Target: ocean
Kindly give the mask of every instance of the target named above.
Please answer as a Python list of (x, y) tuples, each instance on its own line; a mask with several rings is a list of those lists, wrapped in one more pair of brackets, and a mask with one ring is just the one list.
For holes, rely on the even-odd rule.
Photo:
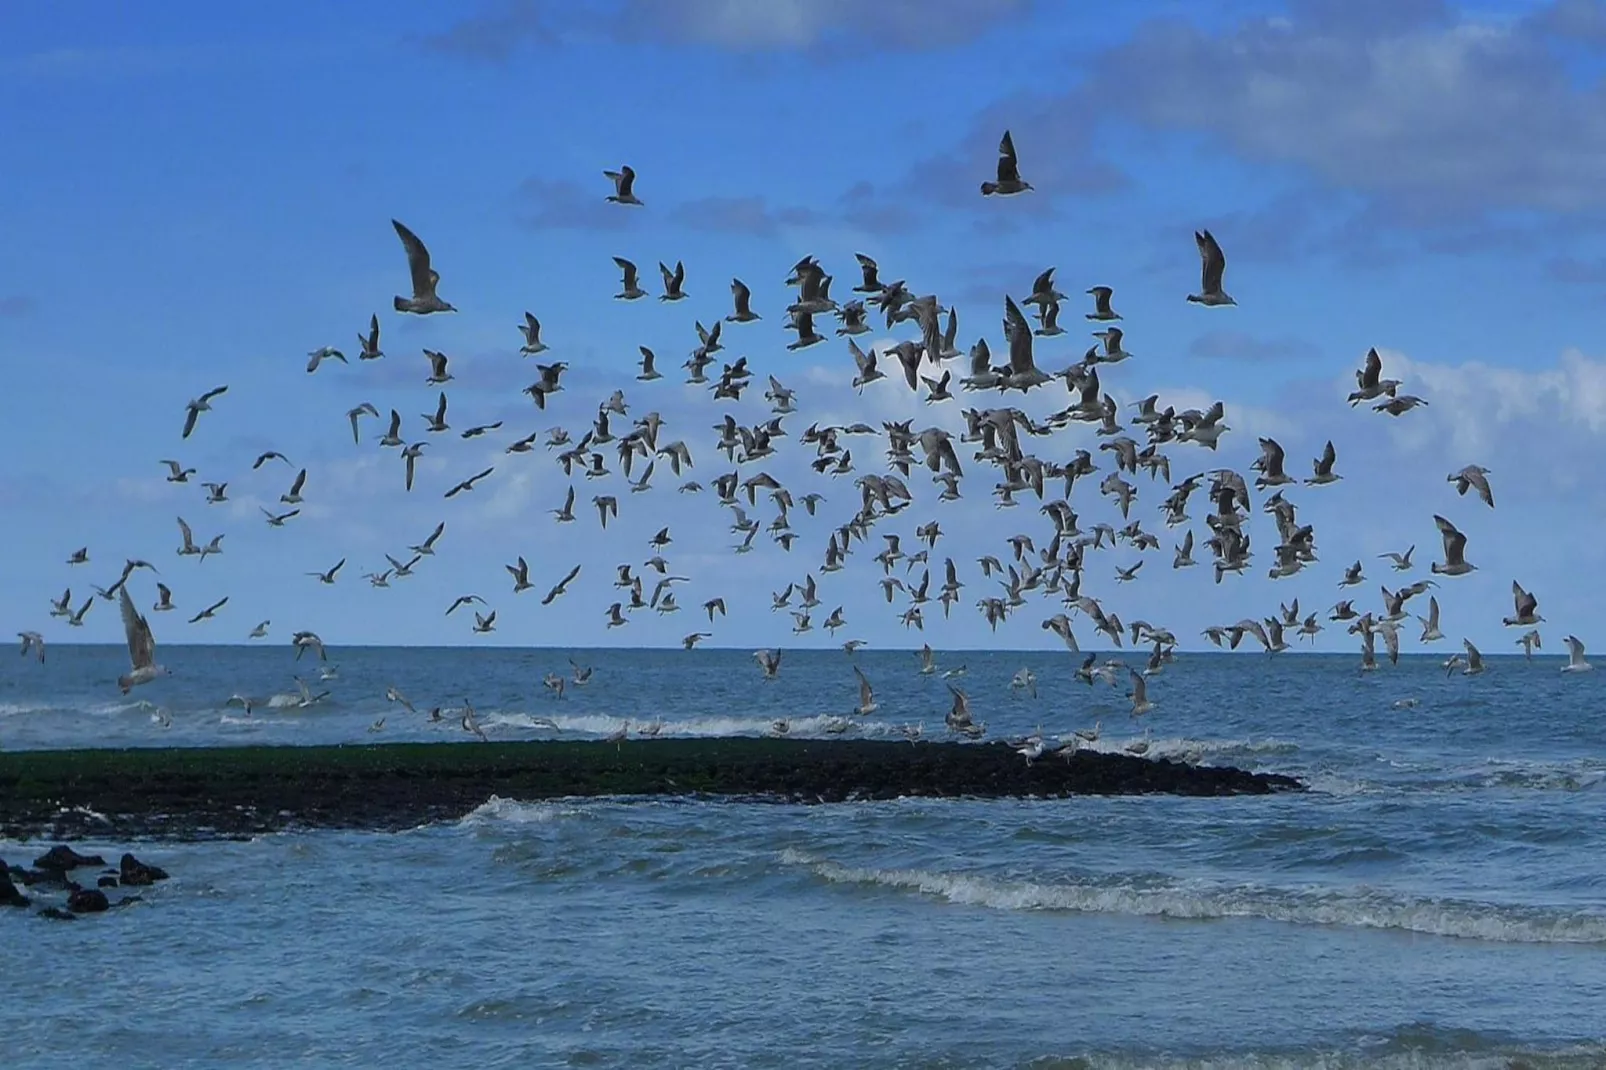
[[(13, 910), (0, 915), (0, 1052), (8, 1065), (95, 1067), (469, 1066), (979, 1068), (1601, 1068), (1606, 1056), (1606, 673), (1560, 674), (1561, 657), (1489, 657), (1482, 676), (1447, 675), (1431, 655), (1360, 674), (1356, 655), (1183, 653), (1149, 684), (1154, 711), (1134, 722), (1122, 687), (1076, 681), (1077, 657), (1060, 652), (938, 651), (992, 738), (1102, 728), (1094, 746), (1300, 776), (1311, 791), (1262, 797), (921, 800), (812, 806), (741, 801), (611, 799), (525, 803), (492, 796), (464, 819), (400, 832), (292, 831), (240, 842), (84, 841), (79, 850), (133, 851), (173, 874), (132, 906), (65, 924)], [(671, 736), (763, 733), (784, 719), (791, 735), (823, 734), (858, 701), (849, 658), (838, 650), (786, 650), (778, 679), (764, 682), (747, 650), (330, 649), (331, 680), (282, 642), (270, 647), (164, 647), (173, 676), (119, 697), (122, 648), (51, 646), (46, 663), (0, 658), (0, 749), (436, 740), (442, 745), (479, 745), (458, 723), (466, 701), (491, 739), (605, 736), (627, 722)], [(849, 731), (901, 739), (907, 724), (941, 740), (949, 691), (910, 651), (862, 650), (881, 710)], [(572, 658), (595, 674), (557, 699), (540, 681)], [(0, 858), (25, 864), (49, 844), (0, 841)], [(294, 671), (325, 699), (302, 709)], [(1024, 666), (1036, 673), (1036, 696), (1009, 683)], [(389, 685), (411, 698), (416, 714), (384, 698)]]

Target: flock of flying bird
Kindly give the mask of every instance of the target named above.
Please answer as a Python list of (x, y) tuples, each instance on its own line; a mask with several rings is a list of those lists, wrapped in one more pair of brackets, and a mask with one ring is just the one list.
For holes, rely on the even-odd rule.
[[(1146, 682), (1173, 660), (1177, 639), (1166, 627), (1121, 618), (1082, 588), (1089, 553), (1124, 545), (1139, 552), (1137, 563), (1115, 569), (1115, 583), (1133, 582), (1162, 539), (1131, 516), (1142, 474), (1170, 485), (1159, 512), (1167, 530), (1188, 524), (1190, 498), (1204, 490), (1207, 561), (1217, 583), (1248, 570), (1252, 559), (1250, 479), (1229, 467), (1200, 472), (1170, 484), (1181, 451), (1214, 450), (1229, 426), (1223, 403), (1179, 412), (1151, 394), (1125, 418), (1101, 379), (1129, 357), (1110, 286), (1088, 287), (1097, 343), (1063, 369), (1039, 367), (1037, 341), (1065, 334), (1053, 267), (1041, 272), (1024, 298), (1004, 297), (1003, 336), (1007, 360), (996, 364), (985, 337), (961, 352), (956, 311), (882, 276), (876, 260), (856, 253), (859, 280), (846, 300), (831, 296), (833, 278), (813, 255), (798, 261), (785, 281), (797, 294), (784, 311), (793, 353), (827, 342), (818, 321), (830, 316), (855, 365), (854, 390), (907, 388), (930, 404), (958, 404), (961, 395), (995, 401), (963, 410), (964, 434), (908, 420), (807, 427), (794, 432), (815, 473), (832, 480), (852, 475), (857, 507), (828, 534), (817, 573), (840, 572), (858, 546), (875, 546), (882, 591), (906, 627), (921, 629), (933, 601), (947, 617), (967, 585), (954, 558), (934, 559), (944, 533), (935, 518), (906, 531), (889, 531), (916, 502), (908, 483), (922, 469), (944, 502), (956, 501), (970, 461), (997, 473), (990, 493), (999, 509), (1030, 496), (1050, 525), (1045, 537), (1011, 534), (1006, 551), (978, 558), (981, 580), (997, 586), (974, 603), (993, 628), (1036, 595), (1060, 604), (1041, 624), (1078, 652), (1073, 622), (1082, 617), (1112, 645), (1147, 648), (1144, 669), (1089, 654), (1075, 675), (1085, 682), (1129, 683), (1134, 717), (1153, 709)], [(797, 393), (769, 373), (763, 394), (770, 413), (750, 425), (724, 412), (711, 447), (724, 461), (706, 487), (692, 476), (704, 444), (667, 436), (668, 423), (655, 410), (631, 419), (622, 389), (603, 399), (578, 440), (562, 426), (510, 440), (505, 454), (529, 454), (542, 444), (571, 479), (609, 481), (617, 470), (631, 495), (651, 490), (653, 476), (666, 466), (684, 494), (707, 494), (729, 513), (736, 554), (750, 553), (761, 530), (785, 552), (799, 539), (790, 517), (799, 505), (812, 517), (827, 498), (815, 491), (797, 495), (763, 468), (793, 431)], [(1442, 641), (1437, 583), (1473, 573), (1465, 535), (1444, 515), (1433, 515), (1443, 546), (1427, 577), (1382, 590), (1382, 606), (1362, 613), (1346, 598), (1325, 614), (1359, 639), (1362, 670), (1378, 668), (1377, 639), (1395, 662), (1411, 604), (1427, 596), (1419, 642)], [(1298, 484), (1317, 489), (1341, 480), (1331, 440), (1302, 481), (1289, 473), (1282, 445), (1262, 437), (1252, 482), (1277, 530), (1269, 576), (1290, 578), (1316, 562), (1315, 533), (1285, 493)], [(697, 329), (685, 382), (708, 389), (715, 403), (739, 403), (756, 379), (746, 356), (724, 362), (725, 337), (764, 319), (742, 279), (730, 280), (730, 312)], [(398, 453), (397, 479), (412, 493), (420, 456), (453, 426), (445, 386), (454, 379), (447, 354), (425, 348), (434, 407), (421, 415), (425, 437), (405, 436), (403, 414), (364, 402), (346, 412), (355, 444), (363, 444), (363, 419), (384, 421), (377, 445)], [(79, 627), (97, 598), (119, 603), (131, 669), (117, 681), (124, 694), (171, 671), (157, 663), (151, 626), (127, 590), (133, 573), (154, 564), (128, 558), (118, 579), (74, 607), (70, 588), (52, 603), (51, 615)], [(620, 564), (614, 586), (622, 594), (604, 610), (608, 628), (625, 626), (633, 612), (677, 613), (675, 586), (691, 578), (672, 572), (665, 553), (674, 540), (667, 525), (648, 540), (646, 561)], [(1297, 598), (1274, 614), (1206, 628), (1209, 641), (1235, 650), (1247, 636), (1273, 655), (1324, 630), (1319, 612), (1302, 612)], [(393, 219), (410, 271), (411, 293), (392, 300), (400, 315), (450, 313), (428, 250), (413, 230)], [(1401, 391), (1373, 348), (1358, 371), (1349, 402), (1397, 418), (1429, 402)], [(1186, 301), (1210, 308), (1237, 304), (1224, 288), (1226, 257), (1213, 234), (1196, 231), (1201, 286)], [(309, 473), (275, 450), (255, 457), (253, 473), (277, 462), (292, 474), (274, 509), (262, 509), (266, 524), (281, 528), (299, 516)], [(797, 633), (811, 631), (821, 602), (820, 579), (812, 572), (773, 595), (772, 609), (790, 611)], [(404, 579), (434, 555), (447, 526), (442, 520), (419, 542), (363, 578), (377, 588)], [(1513, 614), (1504, 619), (1527, 654), (1540, 647), (1538, 600), (1513, 581)], [(981, 184), (983, 196), (1011, 196), (1033, 189), (1021, 177), (1013, 139), (1003, 134), (994, 178)], [(1082, 529), (1072, 498), (1077, 482), (1092, 479), (1123, 520)], [(1093, 426), (1097, 452), (1077, 448), (1067, 460), (1038, 456), (1032, 446), (1077, 423)], [(537, 379), (523, 390), (538, 411), (564, 390), (565, 361), (535, 364)], [(1473, 463), (1447, 476), (1455, 491), (1495, 506), (1488, 470)], [(1068, 388), (1069, 403), (1039, 419), (1006, 402), (1010, 395), (1041, 396), (1056, 382)], [(229, 389), (220, 385), (187, 402), (179, 442), (188, 442)], [(180, 516), (178, 555), (204, 559), (223, 552), (224, 533), (200, 541)], [(476, 634), (494, 631), (498, 613), (479, 594), (464, 594), (445, 610), (469, 609)], [(947, 727), (959, 735), (980, 736), (966, 693), (953, 684)], [(660, 263), (661, 303), (687, 300), (685, 265)], [(633, 169), (603, 172), (615, 188), (606, 201), (639, 211)], [(623, 304), (648, 297), (635, 263), (615, 256)], [(880, 347), (859, 345), (876, 317), (892, 332), (907, 323), (919, 334)], [(1473, 676), (1485, 670), (1481, 651), (1467, 640), (1444, 666)], [(534, 358), (547, 351), (539, 319), (525, 312), (520, 355)], [(358, 335), (357, 362), (382, 360), (379, 316)], [(619, 495), (599, 492), (590, 500), (603, 530), (620, 513)], [(505, 566), (515, 596), (538, 586), (521, 556)], [(1189, 528), (1173, 548), (1171, 568), (1195, 567), (1195, 533)], [(496, 471), (491, 465), (446, 488), (446, 500), (472, 492)], [(640, 384), (665, 378), (655, 351), (640, 346)], [(869, 680), (856, 664), (860, 717), (878, 710)], [(324, 660), (323, 640), (310, 630), (293, 635), (297, 659), (309, 650)], [(576, 564), (545, 591), (543, 606), (560, 599), (582, 571)], [(575, 482), (552, 513), (559, 524), (578, 520)], [(306, 372), (349, 359), (336, 347), (311, 351)], [(868, 471), (862, 439), (884, 441), (884, 471)], [(1381, 556), (1401, 576), (1415, 570), (1414, 548)], [(1581, 641), (1567, 635), (1568, 671), (1588, 670)], [(197, 470), (164, 458), (169, 483), (188, 484)], [(765, 679), (780, 672), (781, 651), (754, 654)], [(1359, 588), (1367, 581), (1362, 561), (1345, 568), (1340, 588)], [(208, 505), (228, 501), (228, 481), (202, 482)], [(160, 580), (151, 613), (174, 610), (173, 591)], [(710, 629), (726, 610), (723, 595), (700, 604)], [(307, 574), (323, 584), (338, 583), (346, 560)], [(27, 630), (21, 652), (45, 660), (43, 636)], [(460, 430), (463, 440), (500, 432), (501, 420)], [(192, 625), (212, 618), (229, 603), (225, 596), (188, 618)], [(839, 606), (820, 623), (833, 634), (847, 623)], [(762, 495), (774, 511), (768, 524), (751, 514)], [(921, 649), (921, 673), (937, 670), (928, 644)], [(688, 650), (713, 633), (695, 629), (682, 640)], [(1011, 686), (1035, 690), (1035, 679), (1024, 669)], [(66, 559), (74, 567), (90, 563), (87, 546)], [(549, 673), (544, 684), (561, 695), (565, 677)], [(483, 736), (468, 706), (463, 727)], [(263, 639), (271, 622), (263, 620), (248, 635)], [(576, 665), (576, 684), (591, 674)]]

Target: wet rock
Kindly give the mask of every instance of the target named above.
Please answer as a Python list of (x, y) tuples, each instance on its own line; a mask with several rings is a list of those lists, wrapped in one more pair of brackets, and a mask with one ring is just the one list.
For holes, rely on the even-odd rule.
[(26, 907), (30, 905), (30, 899), (23, 895), (10, 878), (8, 869), (3, 860), (0, 860), (0, 907)]
[(97, 887), (102, 888), (114, 888), (119, 886), (119, 879), (115, 876), (106, 875), (98, 878), (97, 883)]
[(131, 853), (124, 853), (121, 858), (119, 875), (122, 884), (126, 886), (148, 886), (158, 881), (169, 879), (169, 874), (159, 867), (141, 862)]
[(79, 888), (72, 891), (69, 895), (67, 903), (68, 910), (74, 914), (97, 913), (109, 910), (110, 904), (104, 892), (98, 889), (87, 889)]
[(81, 855), (70, 847), (63, 845), (57, 845), (44, 854), (35, 859), (33, 864), (35, 869), (43, 872), (61, 874), (76, 868), (90, 866), (103, 867), (107, 864), (103, 858), (97, 855)]

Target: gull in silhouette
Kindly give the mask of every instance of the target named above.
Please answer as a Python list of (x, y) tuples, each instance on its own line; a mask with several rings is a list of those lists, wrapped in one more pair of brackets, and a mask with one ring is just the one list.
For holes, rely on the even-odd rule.
[(1006, 129), (999, 144), (996, 172), (996, 180), (981, 182), (981, 193), (985, 196), (997, 195), (1004, 196), (1016, 194), (1033, 188), (1031, 184), (1022, 180), (1019, 173), (1017, 155), (1010, 131)]
[(182, 437), (187, 439), (195, 428), (200, 413), (204, 411), (211, 411), (210, 401), (226, 392), (229, 388), (225, 385), (211, 390), (203, 394), (198, 398), (190, 400), (187, 404), (187, 412)]
[(144, 616), (138, 613), (125, 587), (120, 593), (120, 608), (131, 664), (131, 671), (127, 674), (119, 676), (118, 683), (121, 693), (128, 694), (132, 688), (149, 682), (160, 676), (170, 674), (170, 670), (155, 662), (155, 642), (148, 622)]
[(1188, 295), (1187, 301), (1207, 306), (1236, 305), (1236, 301), (1223, 290), (1223, 277), (1226, 264), (1225, 256), (1218, 243), (1208, 229), (1194, 233), (1202, 267), (1200, 293)]
[(393, 226), (404, 247), (407, 257), (413, 292), (411, 298), (396, 295), (393, 302), (396, 311), (420, 314), (457, 311), (454, 306), (440, 299), (437, 294), (437, 287), (440, 280), (439, 273), (432, 269), (430, 255), (424, 244), (413, 232), (397, 220), (392, 219)]
[(618, 171), (604, 170), (603, 175), (614, 183), (615, 192), (606, 198), (606, 202), (639, 206), (643, 204), (634, 194), (633, 189), (636, 173), (629, 165), (623, 165)]

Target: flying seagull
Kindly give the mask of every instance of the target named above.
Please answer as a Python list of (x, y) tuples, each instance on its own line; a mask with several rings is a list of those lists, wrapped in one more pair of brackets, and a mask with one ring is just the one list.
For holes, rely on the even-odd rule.
[(118, 684), (121, 692), (126, 695), (133, 687), (150, 682), (159, 676), (170, 674), (170, 670), (155, 663), (155, 642), (148, 622), (144, 616), (138, 613), (125, 587), (120, 593), (120, 607), (131, 663), (131, 672), (118, 678)]
[(629, 165), (623, 165), (618, 171), (606, 170), (602, 173), (615, 184), (615, 193), (606, 198), (606, 202), (640, 206), (644, 203), (633, 194), (633, 186), (636, 174)]
[(999, 145), (996, 173), (996, 181), (984, 181), (981, 185), (981, 193), (985, 196), (995, 195), (1006, 196), (1016, 194), (1034, 188), (1020, 178), (1016, 151), (1010, 131), (1005, 130)]
[(225, 385), (211, 390), (192, 400), (187, 403), (187, 413), (182, 435), (183, 438), (188, 438), (196, 426), (199, 414), (203, 411), (211, 411), (209, 402), (227, 391), (229, 387)]
[(395, 296), (393, 304), (396, 311), (423, 314), (439, 312), (456, 312), (455, 307), (439, 298), (436, 293), (440, 275), (431, 268), (429, 252), (421, 240), (409, 229), (399, 221), (392, 219), (393, 226), (406, 251), (413, 292), (412, 297)]
[(1458, 493), (1463, 496), (1471, 489), (1476, 489), (1479, 497), (1490, 507), (1494, 506), (1492, 492), (1486, 477), (1491, 471), (1473, 463), (1446, 477), (1447, 481), (1454, 484)]
[(1189, 302), (1210, 306), (1236, 305), (1236, 301), (1223, 290), (1222, 285), (1226, 261), (1222, 250), (1209, 230), (1196, 231), (1195, 237), (1202, 265), (1201, 292), (1187, 296)]
[(366, 335), (361, 334), (357, 335), (360, 345), (359, 360), (372, 360), (382, 358), (384, 355), (380, 348), (380, 329), (378, 317), (376, 313), (371, 316), (369, 329)]

